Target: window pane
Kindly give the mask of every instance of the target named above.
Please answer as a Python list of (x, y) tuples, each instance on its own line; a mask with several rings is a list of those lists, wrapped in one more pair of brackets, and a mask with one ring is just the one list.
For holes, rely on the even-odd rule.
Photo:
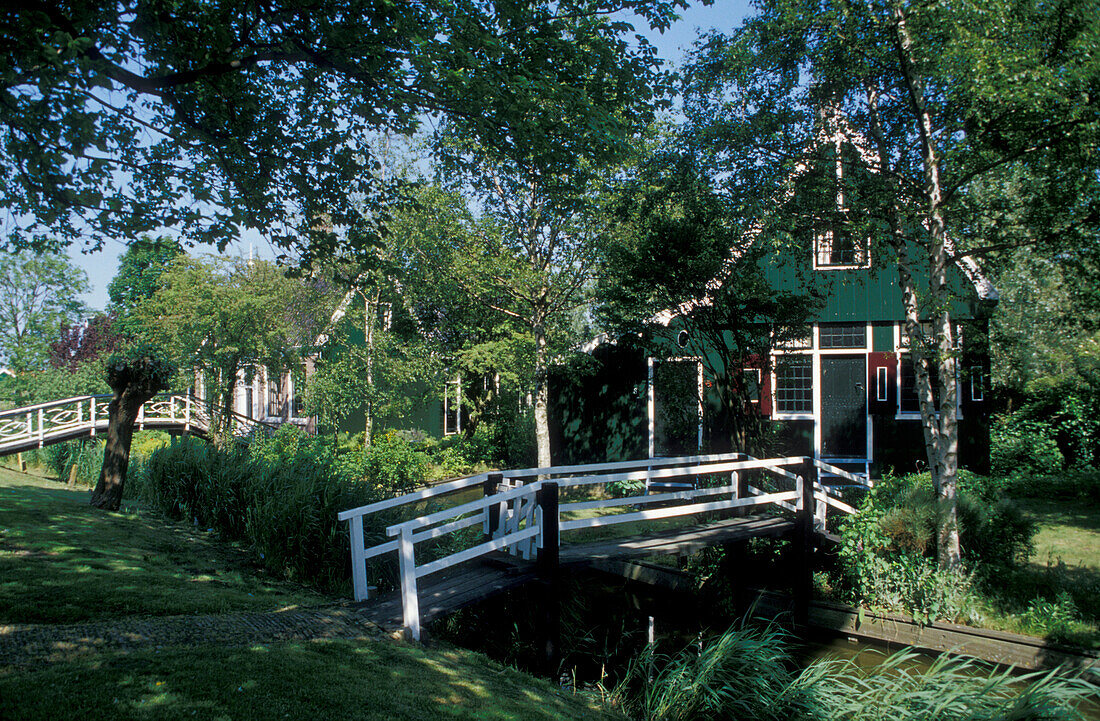
[(820, 344), (821, 348), (866, 348), (866, 326), (861, 324), (845, 324), (843, 325), (821, 325), (819, 329)]
[(776, 408), (779, 413), (812, 413), (812, 359), (808, 356), (786, 356), (778, 359), (776, 371)]
[[(915, 371), (912, 356), (907, 353), (901, 356), (900, 371), (901, 376), (900, 411), (906, 413), (918, 413), (920, 409), (916, 385)], [(934, 364), (929, 367), (934, 405), (937, 410), (939, 409), (939, 386), (937, 369)]]

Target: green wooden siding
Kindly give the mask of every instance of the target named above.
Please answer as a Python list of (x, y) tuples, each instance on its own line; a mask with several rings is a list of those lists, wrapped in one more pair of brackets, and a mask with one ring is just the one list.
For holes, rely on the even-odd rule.
[[(801, 294), (812, 294), (824, 299), (823, 307), (811, 318), (817, 322), (892, 322), (905, 320), (901, 291), (898, 283), (896, 266), (888, 262), (873, 263), (870, 269), (813, 270), (811, 255), (807, 252), (789, 251), (770, 255), (761, 262), (761, 268), (772, 287)], [(961, 320), (975, 317), (977, 296), (972, 283), (957, 267), (951, 266), (949, 282), (956, 299), (953, 303), (952, 313)], [(927, 288), (927, 275), (914, 272), (917, 290)]]

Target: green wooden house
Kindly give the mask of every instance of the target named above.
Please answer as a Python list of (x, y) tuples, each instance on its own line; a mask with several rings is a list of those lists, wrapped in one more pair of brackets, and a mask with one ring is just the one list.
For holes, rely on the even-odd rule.
[[(722, 428), (711, 413), (715, 366), (743, 375), (750, 390), (751, 413), (758, 414), (772, 439), (772, 454), (811, 455), (856, 472), (877, 474), (889, 469), (904, 473), (923, 468), (925, 455), (897, 266), (886, 252), (876, 253), (870, 240), (855, 244), (824, 225), (815, 228), (800, 248), (767, 253), (752, 263), (734, 266), (732, 273), (763, 273), (770, 288), (818, 298), (801, 338), (771, 345), (766, 357), (731, 357), (724, 363), (704, 363), (703, 354), (731, 354), (730, 348), (700, 348), (686, 319), (706, 300), (687, 303), (650, 318), (651, 337), (643, 344), (599, 337), (584, 347), (596, 370), (578, 379), (557, 378), (553, 393), (555, 462), (588, 462), (744, 449), (731, 447), (729, 428)], [(978, 471), (987, 470), (989, 457), (987, 320), (996, 301), (996, 291), (973, 262), (965, 258), (949, 270), (953, 319), (958, 323), (961, 357), (959, 376), (960, 464)], [(928, 287), (915, 268), (916, 287)]]

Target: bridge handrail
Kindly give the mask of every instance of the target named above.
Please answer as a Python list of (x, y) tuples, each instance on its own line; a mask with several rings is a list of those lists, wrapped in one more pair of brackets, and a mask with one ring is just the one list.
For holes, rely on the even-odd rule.
[[(663, 466), (677, 463), (706, 462), (744, 458), (744, 454), (730, 453), (621, 461), (600, 463), (527, 468), (498, 471), (510, 480), (534, 477), (558, 477), (575, 473), (653, 466)], [(485, 472), (438, 484), (398, 496), (337, 513), (337, 521), (348, 521), (357, 516), (363, 516), (467, 489), (484, 483), (492, 472)]]
[(821, 470), (867, 488), (871, 488), (873, 485), (870, 480), (861, 476), (851, 473), (820, 459), (814, 459), (814, 464)]
[(114, 397), (110, 394), (97, 394), (95, 395), (88, 395), (76, 396), (64, 399), (15, 408), (4, 411), (0, 411), (0, 419), (25, 415), (29, 412), (67, 405), (74, 402), (87, 401), (93, 399), (100, 399)]
[[(741, 453), (531, 469), (479, 474), (339, 513), (337, 519), (349, 521), (355, 600), (367, 599), (366, 560), (384, 553), (397, 552), (404, 624), (416, 639), (419, 635), (418, 579), (497, 550), (509, 549), (525, 558), (533, 556), (535, 545), (541, 552), (551, 548), (549, 564), (555, 564), (560, 533), (587, 528), (775, 504), (797, 512), (811, 510), (814, 525), (823, 531), (828, 505), (850, 514), (857, 510), (830, 496), (828, 489), (817, 480), (821, 463), (806, 457), (759, 459)], [(719, 486), (559, 504), (557, 488), (631, 480), (655, 480), (730, 472), (733, 482)], [(392, 540), (365, 549), (363, 518), (367, 514), (467, 488), (487, 482), (485, 497), (386, 526), (386, 533)], [(484, 525), (485, 539), (472, 547), (417, 565), (415, 544), (480, 524)], [(794, 482), (794, 490), (766, 491), (748, 484), (748, 496), (739, 496), (745, 485), (739, 482), (738, 470), (764, 470)], [(562, 515), (581, 510), (631, 505), (635, 510), (587, 518), (562, 519)], [(505, 481), (538, 475), (538, 480), (509, 487)], [(670, 501), (689, 502), (665, 507), (639, 509), (635, 507)], [(730, 493), (734, 497), (702, 502), (690, 501)], [(704, 461), (691, 465), (675, 465), (692, 458)], [(796, 474), (782, 467), (796, 465), (802, 470)], [(812, 488), (806, 488), (807, 479), (813, 479)], [(646, 470), (616, 471), (642, 467)], [(569, 476), (569, 472), (589, 474)]]

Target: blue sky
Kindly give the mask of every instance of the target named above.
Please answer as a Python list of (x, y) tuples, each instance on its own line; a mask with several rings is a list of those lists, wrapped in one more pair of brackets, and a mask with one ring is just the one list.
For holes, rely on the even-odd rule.
[[(663, 33), (648, 32), (649, 40), (656, 46), (660, 55), (674, 64), (679, 63), (696, 38), (699, 30), (717, 29), (727, 31), (737, 26), (750, 10), (748, 0), (717, 0), (712, 5), (706, 6), (696, 4), (681, 13), (681, 19)], [(70, 254), (74, 262), (88, 273), (91, 290), (84, 297), (84, 301), (93, 309), (103, 309), (107, 301), (106, 287), (116, 272), (119, 255), (125, 250), (126, 244), (120, 240), (107, 242), (102, 250), (92, 254), (81, 254), (79, 249), (71, 249)], [(272, 258), (275, 254), (262, 238), (245, 238), (235, 247), (226, 250), (229, 255), (247, 255), (251, 246), (258, 257)], [(199, 249), (209, 252), (213, 249)]]

